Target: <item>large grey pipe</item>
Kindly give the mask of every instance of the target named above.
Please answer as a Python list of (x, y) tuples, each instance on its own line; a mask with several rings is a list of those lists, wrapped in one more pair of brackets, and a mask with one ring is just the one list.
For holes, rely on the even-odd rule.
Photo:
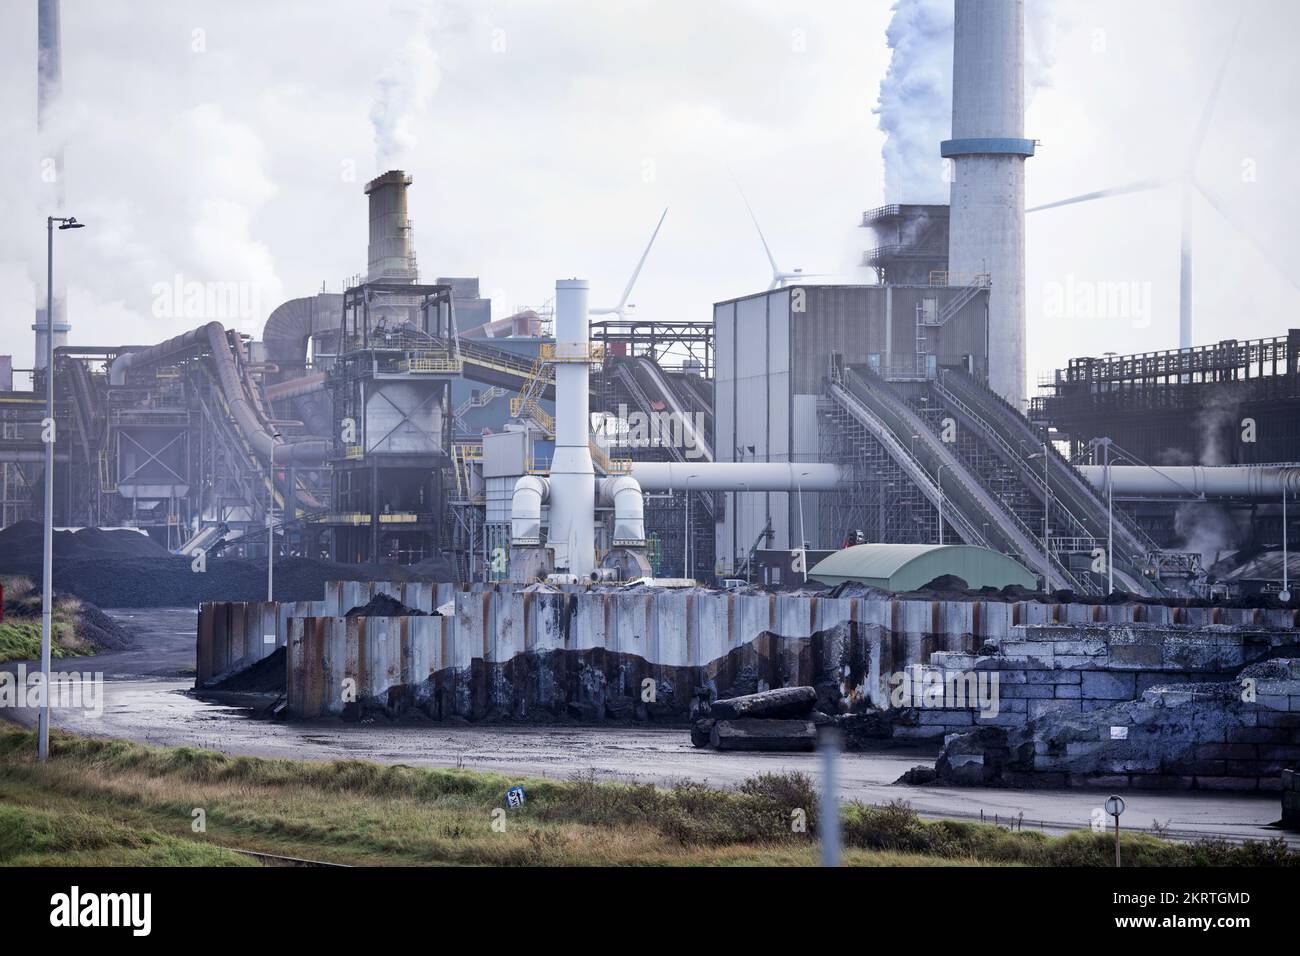
[[(110, 365), (109, 382), (111, 386), (122, 386), (128, 369), (155, 365), (206, 344), (210, 352), (221, 389), (235, 423), (258, 455), (268, 462), (274, 440), (246, 397), (224, 328), (220, 322), (214, 321), (149, 348), (122, 354)], [(326, 459), (332, 449), (327, 441), (309, 441), (292, 444), (277, 445), (275, 456), (278, 463), (319, 463)]]
[[(1300, 491), (1300, 467), (1268, 466), (1154, 466), (1112, 465), (1110, 469), (1113, 492), (1117, 495), (1162, 495), (1219, 497), (1276, 498), (1286, 491), (1293, 493)], [(1079, 467), (1080, 474), (1095, 487), (1104, 492), (1106, 466), (1086, 465)]]
[(840, 486), (840, 473), (837, 465), (822, 463), (709, 462), (693, 463), (637, 461), (633, 463), (631, 474), (645, 491), (716, 491), (757, 492), (834, 491)]

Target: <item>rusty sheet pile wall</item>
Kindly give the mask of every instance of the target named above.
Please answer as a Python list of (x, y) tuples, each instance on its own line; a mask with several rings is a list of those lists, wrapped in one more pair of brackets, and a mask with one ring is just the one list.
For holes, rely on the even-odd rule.
[[(290, 618), (288, 696), (290, 713), (302, 716), (347, 713), (350, 702), (378, 701), (392, 713), (414, 705), (435, 718), (565, 714), (582, 717), (638, 708), (638, 693), (647, 676), (655, 682), (656, 698), (646, 712), (686, 720), (697, 692), (732, 693), (768, 686), (839, 684), (844, 704), (863, 698), (879, 705), (887, 691), (887, 675), (910, 665), (929, 662), (933, 653), (975, 654), (988, 642), (1006, 642), (1042, 626), (1091, 628), (1107, 624), (1222, 629), (1233, 626), (1268, 630), (1294, 627), (1295, 614), (1283, 611), (940, 601), (935, 602), (688, 591), (594, 591), (576, 588), (558, 592), (483, 590), (456, 592), (454, 617), (344, 618), (335, 613)], [(350, 603), (335, 595), (323, 603), (337, 609)]]
[[(380, 582), (335, 582), (320, 602), (204, 604), (198, 627), (198, 687), (257, 662), (281, 646), (286, 646), (288, 712), (299, 717), (352, 713), (371, 704), (396, 714), (413, 705), (433, 718), (538, 717), (561, 715), (599, 719), (610, 715), (685, 720), (691, 716), (697, 697), (800, 684), (839, 687), (838, 697), (822, 703), (836, 711), (866, 699), (879, 706), (888, 692), (888, 675), (912, 665), (931, 663), (931, 654), (976, 655), (991, 642), (1005, 648), (1044, 627), (1114, 630), (1119, 643), (1127, 625), (1227, 632), (1233, 629), (1283, 631), (1296, 627), (1296, 612), (1263, 609), (1181, 608), (1134, 604), (1100, 605), (901, 600), (670, 590), (539, 590)], [(346, 618), (347, 610), (366, 604), (378, 592), (431, 616)], [(645, 679), (654, 681), (653, 699), (643, 700)], [(453, 601), (453, 616), (430, 613)]]

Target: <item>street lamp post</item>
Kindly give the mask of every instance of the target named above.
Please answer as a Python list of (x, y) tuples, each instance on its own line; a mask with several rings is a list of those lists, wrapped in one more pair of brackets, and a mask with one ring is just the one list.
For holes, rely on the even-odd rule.
[(1287, 504), (1288, 490), (1284, 487), (1282, 498), (1282, 589), (1279, 596), (1283, 603), (1289, 603), (1290, 597), (1289, 587), (1287, 510)]
[(692, 578), (690, 563), (690, 546), (691, 540), (690, 519), (689, 481), (698, 476), (693, 474), (687, 476), (685, 486), (685, 512), (684, 535), (684, 575), (688, 578)]
[(938, 511), (938, 543), (941, 547), (944, 543), (944, 501), (942, 485), (942, 471), (945, 466), (942, 462), (938, 467), (937, 474), (937, 483), (939, 500)]
[(274, 501), (275, 491), (274, 487), (275, 477), (275, 444), (282, 436), (277, 432), (272, 435), (270, 450), (269, 483), (269, 496), (266, 519), (268, 536), (267, 590), (267, 603), (273, 603), (273, 562), (275, 546), (274, 537)]
[(52, 614), (53, 513), (54, 466), (56, 433), (54, 402), (54, 307), (53, 284), (53, 239), (54, 223), (58, 222), (60, 230), (83, 228), (74, 217), (47, 217), (47, 287), (45, 381), (46, 386), (45, 421), (42, 428), (44, 445), (44, 500), (41, 655), (42, 691), (38, 720), (38, 760), (43, 763), (48, 759), (49, 745)]
[(802, 479), (808, 477), (809, 473), (805, 472), (800, 474), (796, 484), (799, 513), (800, 539), (800, 550), (802, 554), (803, 574), (804, 582), (807, 583), (807, 557), (806, 552), (808, 545), (805, 528), (802, 495)]

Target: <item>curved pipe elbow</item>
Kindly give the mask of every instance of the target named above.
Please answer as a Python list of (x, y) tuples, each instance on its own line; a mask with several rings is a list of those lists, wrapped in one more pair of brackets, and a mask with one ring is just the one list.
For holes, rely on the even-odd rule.
[(544, 477), (533, 475), (524, 475), (517, 481), (512, 495), (511, 518), (511, 544), (528, 545), (541, 545), (541, 527), (542, 505), (549, 497), (549, 483)]
[(109, 385), (113, 387), (119, 387), (125, 384), (125, 377), (134, 360), (134, 353), (128, 352), (117, 356), (110, 365), (108, 376)]
[(600, 485), (600, 496), (603, 503), (614, 506), (614, 522), (613, 545), (618, 546), (644, 546), (645, 539), (643, 490), (638, 480), (628, 474), (604, 478)]

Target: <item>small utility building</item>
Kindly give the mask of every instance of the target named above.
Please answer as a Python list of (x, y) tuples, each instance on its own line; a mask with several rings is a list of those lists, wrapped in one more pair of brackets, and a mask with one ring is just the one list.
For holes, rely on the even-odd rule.
[(874, 543), (853, 546), (836, 552), (815, 565), (808, 573), (809, 578), (830, 585), (854, 582), (893, 592), (904, 592), (916, 590), (943, 576), (961, 578), (972, 590), (986, 587), (1001, 588), (1014, 585), (1033, 590), (1038, 585), (1035, 576), (1017, 561), (999, 552), (977, 546)]

